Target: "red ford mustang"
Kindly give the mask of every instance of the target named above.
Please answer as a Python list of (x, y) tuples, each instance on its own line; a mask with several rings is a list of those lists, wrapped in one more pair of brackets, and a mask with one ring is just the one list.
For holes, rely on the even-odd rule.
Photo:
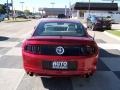
[(71, 76), (78, 75), (89, 76), (93, 74), (96, 70), (96, 66), (99, 52), (98, 51), (98, 47), (96, 43), (92, 37), (88, 35), (88, 34), (84, 27), (80, 22), (76, 20), (64, 19), (41, 19), (39, 23), (36, 27), (34, 32), (31, 38), (27, 39), (23, 44), (22, 47), (22, 51), (24, 68), (27, 73), (28, 74), (32, 76), (32, 75), (49, 76)]

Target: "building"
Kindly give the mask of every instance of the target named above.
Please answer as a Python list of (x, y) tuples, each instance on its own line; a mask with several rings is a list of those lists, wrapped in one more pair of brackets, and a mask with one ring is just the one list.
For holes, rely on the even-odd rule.
[(89, 3), (81, 2), (77, 2), (71, 6), (72, 16), (72, 18), (77, 18), (77, 19), (81, 17), (85, 19), (87, 18), (89, 14), (92, 15), (101, 16), (105, 17), (110, 16), (113, 20), (114, 18), (115, 22), (120, 22), (120, 18), (119, 20), (120, 16), (120, 12), (118, 8), (118, 4), (116, 3)]
[(64, 15), (69, 16), (69, 9), (67, 8), (39, 8), (39, 12), (40, 10), (42, 14), (49, 17), (55, 17), (59, 15), (57, 14), (66, 14)]

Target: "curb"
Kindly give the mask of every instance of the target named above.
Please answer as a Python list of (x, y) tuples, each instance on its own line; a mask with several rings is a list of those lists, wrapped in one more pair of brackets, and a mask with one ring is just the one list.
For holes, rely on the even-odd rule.
[(32, 20), (17, 20), (15, 21), (4, 21), (4, 23), (11, 23), (22, 22), (27, 22)]
[(120, 41), (120, 37), (116, 36), (105, 31), (104, 34), (105, 34), (115, 39)]

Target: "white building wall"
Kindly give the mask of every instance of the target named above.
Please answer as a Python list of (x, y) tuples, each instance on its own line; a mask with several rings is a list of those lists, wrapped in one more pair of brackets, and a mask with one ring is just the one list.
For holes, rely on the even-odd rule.
[(73, 10), (72, 13), (72, 18), (75, 19), (80, 19), (80, 11), (78, 10)]
[(77, 10), (72, 10), (72, 18), (77, 19)]

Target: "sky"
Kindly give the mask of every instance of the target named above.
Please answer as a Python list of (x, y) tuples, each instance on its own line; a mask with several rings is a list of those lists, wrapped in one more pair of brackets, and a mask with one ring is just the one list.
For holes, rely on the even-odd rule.
[[(23, 10), (27, 9), (31, 11), (32, 13), (34, 9), (34, 12), (37, 12), (38, 11), (38, 7), (39, 8), (47, 7), (48, 9), (48, 7), (51, 8), (53, 7), (51, 3), (52, 2), (56, 3), (54, 4), (54, 8), (64, 8), (65, 6), (65, 5), (69, 8), (70, 3), (69, 5), (70, 1), (72, 5), (73, 4), (76, 2), (88, 2), (89, 0), (13, 0), (14, 4), (13, 3), (14, 9), (18, 10), (22, 10), (22, 4), (19, 2), (24, 2), (23, 5)], [(110, 0), (106, 1), (108, 0), (90, 0), (92, 2), (112, 2)], [(7, 0), (0, 0), (0, 4), (3, 4), (7, 2)], [(8, 0), (9, 4), (11, 1), (12, 0)], [(120, 0), (118, 1), (114, 1), (116, 2), (120, 2)]]

